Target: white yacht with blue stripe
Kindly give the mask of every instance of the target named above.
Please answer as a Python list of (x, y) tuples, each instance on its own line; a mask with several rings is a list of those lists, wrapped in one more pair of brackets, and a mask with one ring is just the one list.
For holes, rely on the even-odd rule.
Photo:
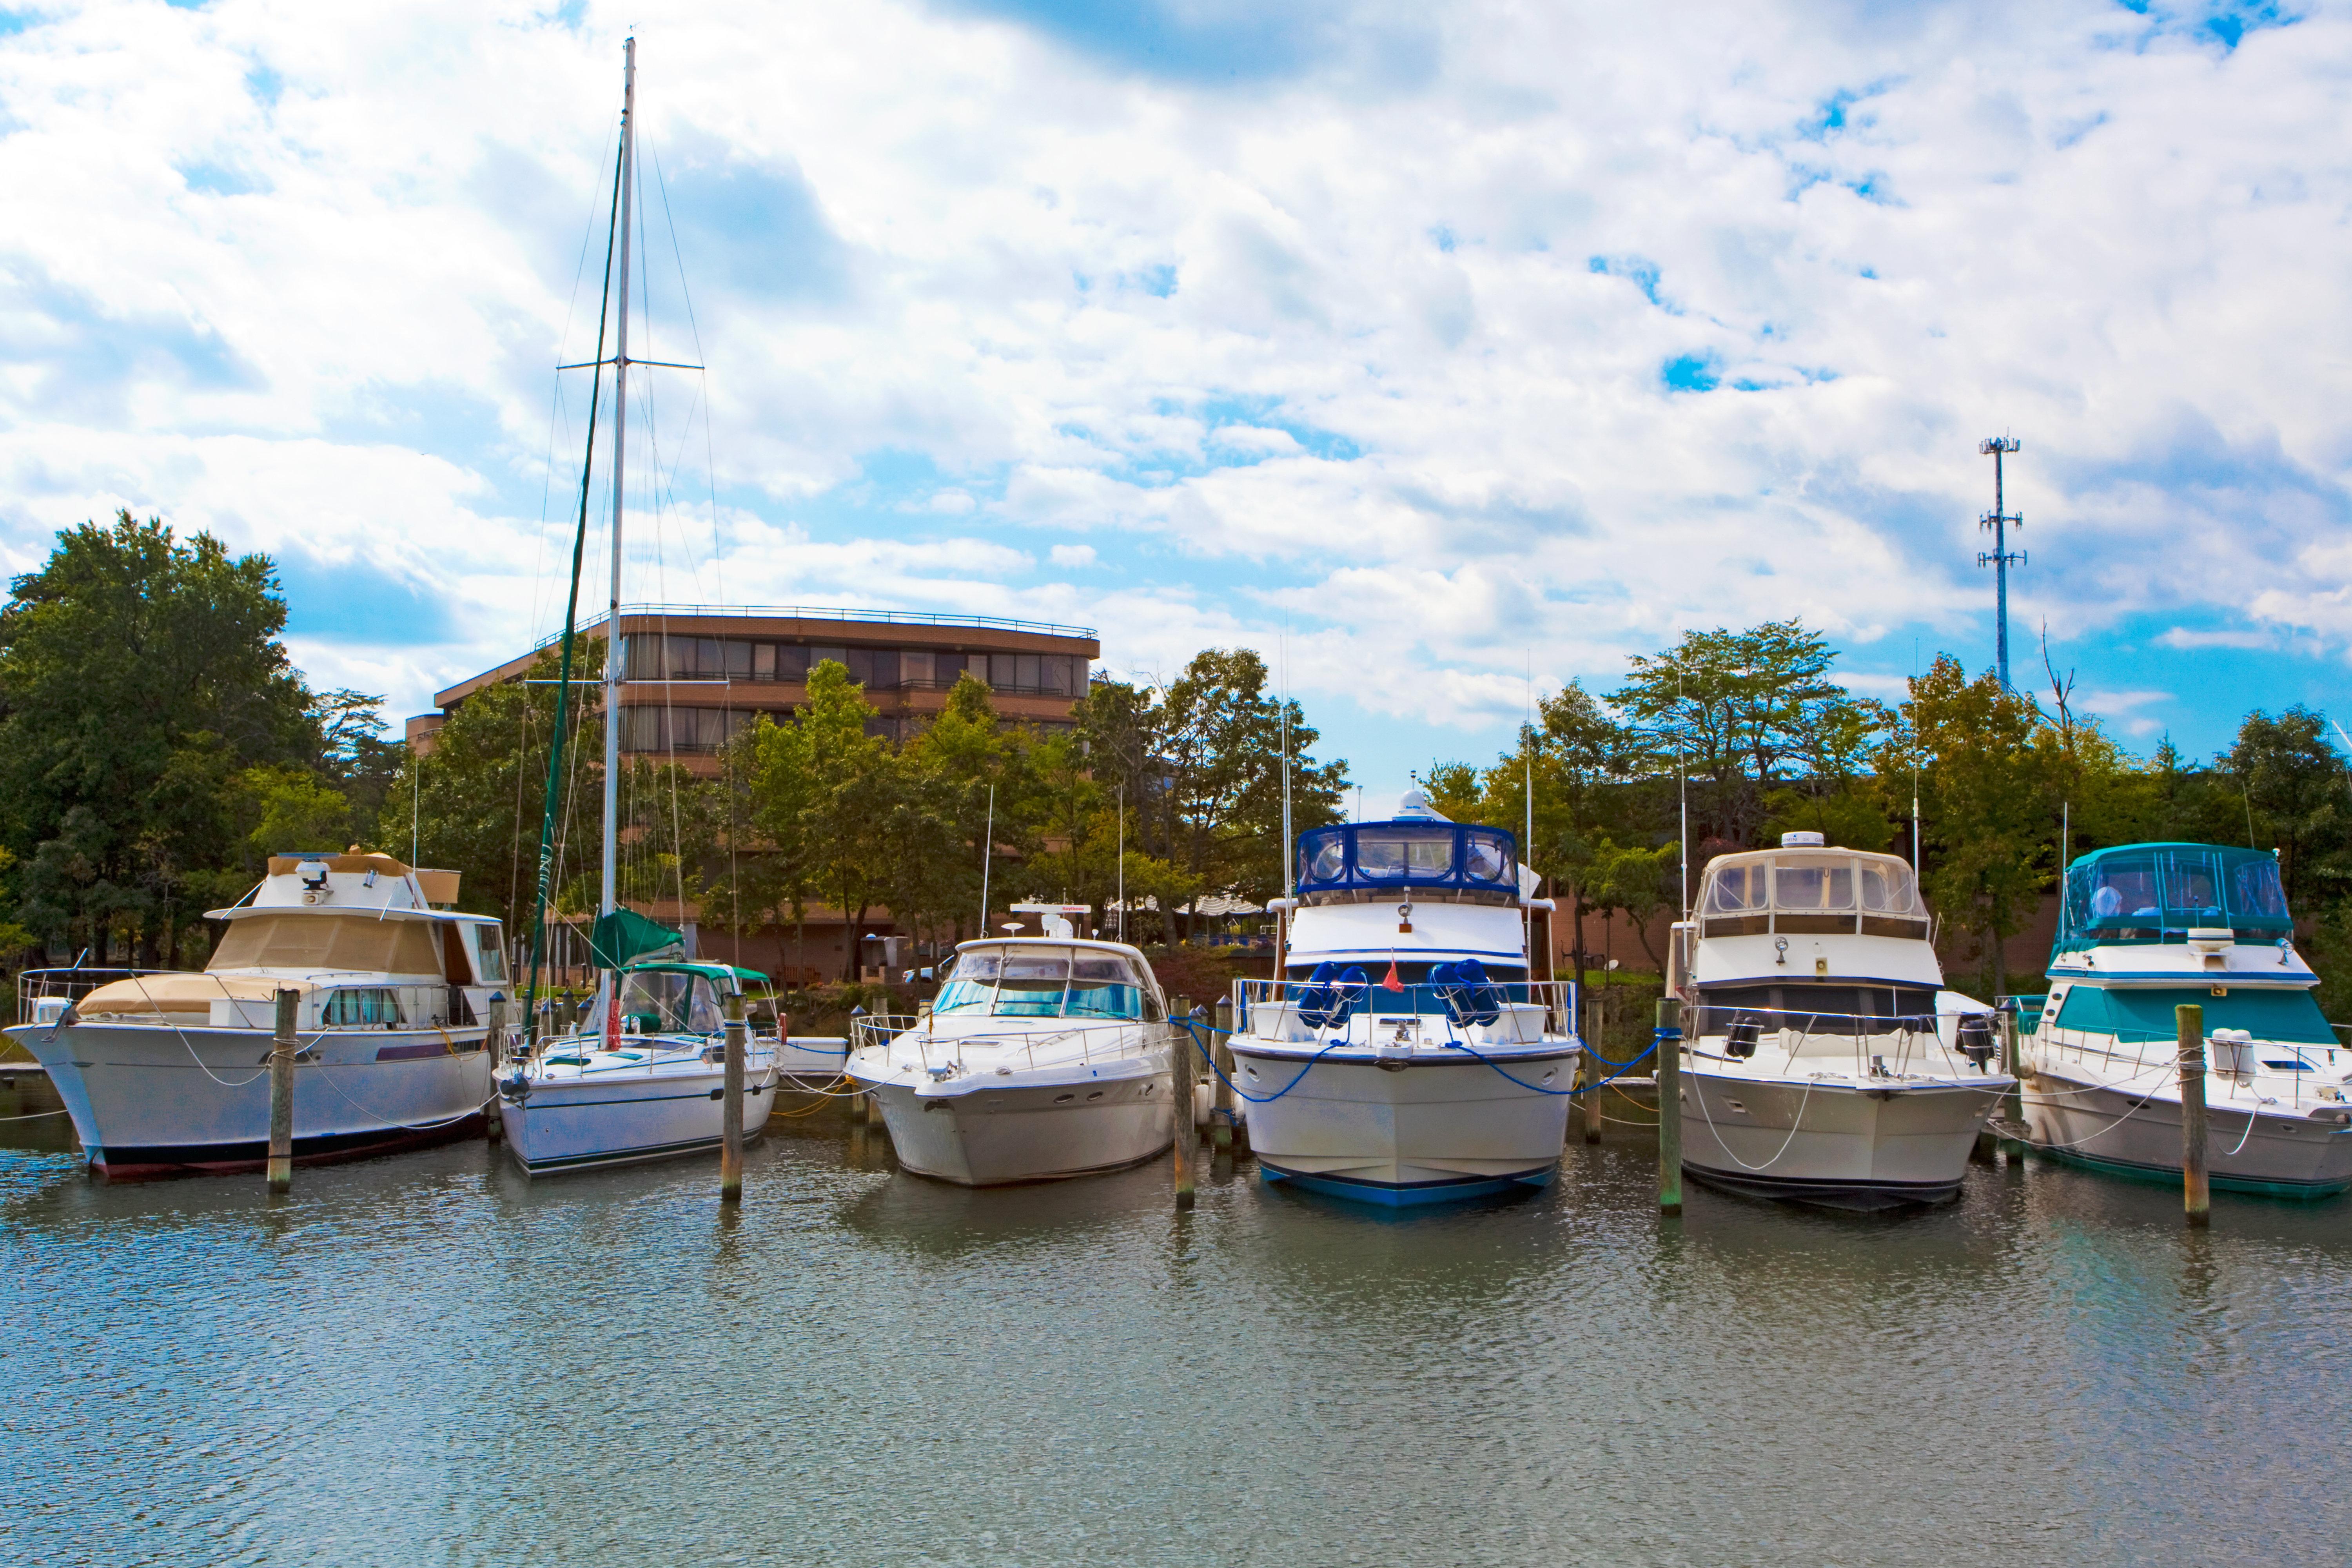
[(1423, 1205), (1539, 1186), (1550, 1181), (1560, 1155), (1578, 1061), (1573, 984), (1532, 980), (1526, 910), (1550, 905), (1534, 899), (1507, 830), (1452, 823), (1410, 794), (1393, 821), (1310, 828), (1297, 838), (1297, 898), (1278, 902), (1288, 926), (1278, 981), (1237, 981), (1230, 1049), (1251, 1147), (1265, 1180), (1383, 1205)]

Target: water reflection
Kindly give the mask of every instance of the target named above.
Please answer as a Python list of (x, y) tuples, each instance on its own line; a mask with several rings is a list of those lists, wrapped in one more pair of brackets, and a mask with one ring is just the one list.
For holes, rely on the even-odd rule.
[(2140, 1562), (2230, 1552), (2256, 1560), (2336, 1561), (2346, 1520), (2335, 1455), (2352, 1394), (2332, 1366), (2352, 1319), (2352, 1209), (2217, 1196), (2211, 1232), (2185, 1231), (2177, 1192), (2053, 1167), (1971, 1167), (1959, 1203), (1894, 1224), (1689, 1191), (1679, 1224), (1657, 1218), (1654, 1150), (1633, 1135), (1570, 1150), (1553, 1187), (1519, 1199), (1401, 1216), (1265, 1187), (1249, 1162), (1205, 1159), (1197, 1210), (1176, 1214), (1165, 1160), (1104, 1178), (976, 1193), (897, 1172), (885, 1136), (827, 1109), (782, 1119), (749, 1152), (741, 1209), (719, 1205), (716, 1157), (532, 1181), (481, 1142), (298, 1173), (291, 1198), (272, 1205), (257, 1175), (107, 1187), (83, 1178), (69, 1152), (14, 1138), (0, 1154), (0, 1282), (19, 1501), (0, 1525), (8, 1560), (641, 1563), (742, 1559), (929, 1563), (1514, 1563), (1571, 1561)]

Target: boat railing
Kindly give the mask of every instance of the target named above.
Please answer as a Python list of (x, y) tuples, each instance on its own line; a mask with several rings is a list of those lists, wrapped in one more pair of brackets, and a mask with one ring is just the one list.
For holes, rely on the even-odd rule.
[(77, 965), (22, 970), (17, 976), (17, 1024), (36, 1022), (35, 1005), (42, 1000), (60, 997), (74, 1003), (100, 987), (116, 981), (179, 973), (158, 969)]
[(931, 1016), (875, 1015), (853, 1020), (852, 1050), (911, 1044), (925, 1072), (950, 1067), (959, 1074), (971, 1069), (965, 1053), (973, 1047), (987, 1047), (993, 1058), (985, 1066), (1001, 1066), (1003, 1053), (1017, 1050), (1029, 1068), (1045, 1068), (1132, 1058), (1166, 1047), (1170, 1030), (1162, 1021), (1140, 1019), (1108, 1020), (1028, 1029), (972, 1029), (958, 1026), (952, 1032), (938, 1033)]
[[(1986, 1072), (2000, 1054), (2000, 1026), (1995, 1014), (1861, 1014), (1702, 1004), (1686, 1014), (1687, 1052), (1697, 1058), (1745, 1062), (1769, 1048), (1784, 1053), (1783, 1071), (1795, 1071), (1799, 1058), (1847, 1057), (1855, 1078), (1895, 1078), (1929, 1063), (1932, 1051), (1950, 1068), (1959, 1057)], [(1950, 1037), (1946, 1036), (1945, 1020), (1951, 1020)]]
[[(1253, 1026), (1279, 1031), (1295, 1017), (1316, 1028), (1340, 1026), (1338, 1023), (1314, 1026), (1312, 1016), (1331, 1017), (1342, 990), (1348, 997), (1347, 1016), (1381, 1018), (1432, 1015), (1460, 1026), (1488, 1006), (1514, 1016), (1539, 1013), (1538, 1033), (1548, 1036), (1572, 1034), (1579, 990), (1574, 981), (1490, 981), (1481, 987), (1419, 982), (1387, 990), (1368, 970), (1364, 984), (1319, 984), (1311, 980), (1235, 979), (1232, 998), (1232, 1027), (1236, 1034), (1263, 1033)], [(1466, 994), (1475, 989), (1485, 992), (1484, 997)]]
[[(2053, 1062), (2088, 1067), (2095, 1057), (2113, 1072), (2131, 1068), (2127, 1082), (2160, 1086), (2178, 1081), (2180, 1047), (2177, 1032), (2127, 1029), (2093, 1032), (2075, 1029), (2042, 1036), (2037, 1050)], [(2205, 1034), (2208, 1075), (2225, 1080), (2232, 1089), (2252, 1083), (2259, 1067), (2289, 1058), (2294, 1065), (2272, 1067), (2272, 1075), (2293, 1085), (2288, 1103), (2300, 1109), (2306, 1100), (2306, 1079), (2315, 1087), (2323, 1078), (2326, 1065), (2313, 1060), (2305, 1052), (2334, 1052), (2348, 1048), (2317, 1042), (2265, 1040), (2252, 1036), (2217, 1042), (2221, 1045), (2258, 1047), (2265, 1056), (2231, 1057), (2252, 1065), (2234, 1068), (2216, 1047), (2216, 1033), (2209, 1028)]]

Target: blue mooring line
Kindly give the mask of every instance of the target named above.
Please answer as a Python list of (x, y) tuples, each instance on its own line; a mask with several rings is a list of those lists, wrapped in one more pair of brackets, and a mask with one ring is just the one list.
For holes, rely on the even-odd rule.
[[(1654, 1055), (1660, 1042), (1684, 1037), (1678, 1028), (1654, 1028), (1652, 1043), (1641, 1055), (1619, 1064), (1594, 1055), (1593, 1059), (1616, 1069), (1607, 1078), (1577, 1089), (1555, 1089), (1520, 1080), (1466, 1043), (1450, 1038), (1445, 1045), (1465, 1051), (1517, 1087), (1547, 1095), (1570, 1097), (1602, 1088)], [(1232, 1038), (1233, 1031), (1189, 1018), (1174, 1020), (1202, 1053), (1213, 1076), (1223, 1080), (1236, 1096), (1252, 1104), (1269, 1103), (1289, 1093), (1328, 1052), (1348, 1042), (1342, 1037), (1332, 1040), (1311, 1057), (1287, 1084), (1272, 1095), (1257, 1096), (1245, 1091), (1217, 1066), (1213, 1054), (1198, 1031), (1220, 1032)]]

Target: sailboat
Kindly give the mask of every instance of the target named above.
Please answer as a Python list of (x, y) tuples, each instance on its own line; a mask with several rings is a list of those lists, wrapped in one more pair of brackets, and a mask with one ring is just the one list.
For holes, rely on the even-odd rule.
[[(591, 943), (602, 977), (594, 1003), (572, 1034), (548, 1040), (534, 1031), (521, 1059), (499, 1083), (508, 1147), (524, 1170), (533, 1174), (645, 1161), (718, 1149), (722, 1138), (725, 1013), (767, 984), (756, 972), (688, 957), (679, 934), (623, 907), (618, 900), (619, 700), (625, 660), (620, 636), (627, 370), (632, 363), (627, 346), (635, 86), (635, 38), (625, 44), (624, 100), (606, 280), (617, 254), (619, 308), (613, 355), (605, 358), (603, 312), (593, 368), (600, 395), (604, 365), (614, 370), (611, 572), (604, 689), (604, 725), (601, 896)], [(545, 794), (528, 996), (535, 1003), (543, 954), (563, 742), (569, 714), (579, 590), (593, 472), (597, 396), (593, 393), (557, 692), (557, 714)], [(764, 1129), (779, 1078), (780, 1038), (754, 1036), (747, 1042), (742, 1125), (746, 1138)]]

